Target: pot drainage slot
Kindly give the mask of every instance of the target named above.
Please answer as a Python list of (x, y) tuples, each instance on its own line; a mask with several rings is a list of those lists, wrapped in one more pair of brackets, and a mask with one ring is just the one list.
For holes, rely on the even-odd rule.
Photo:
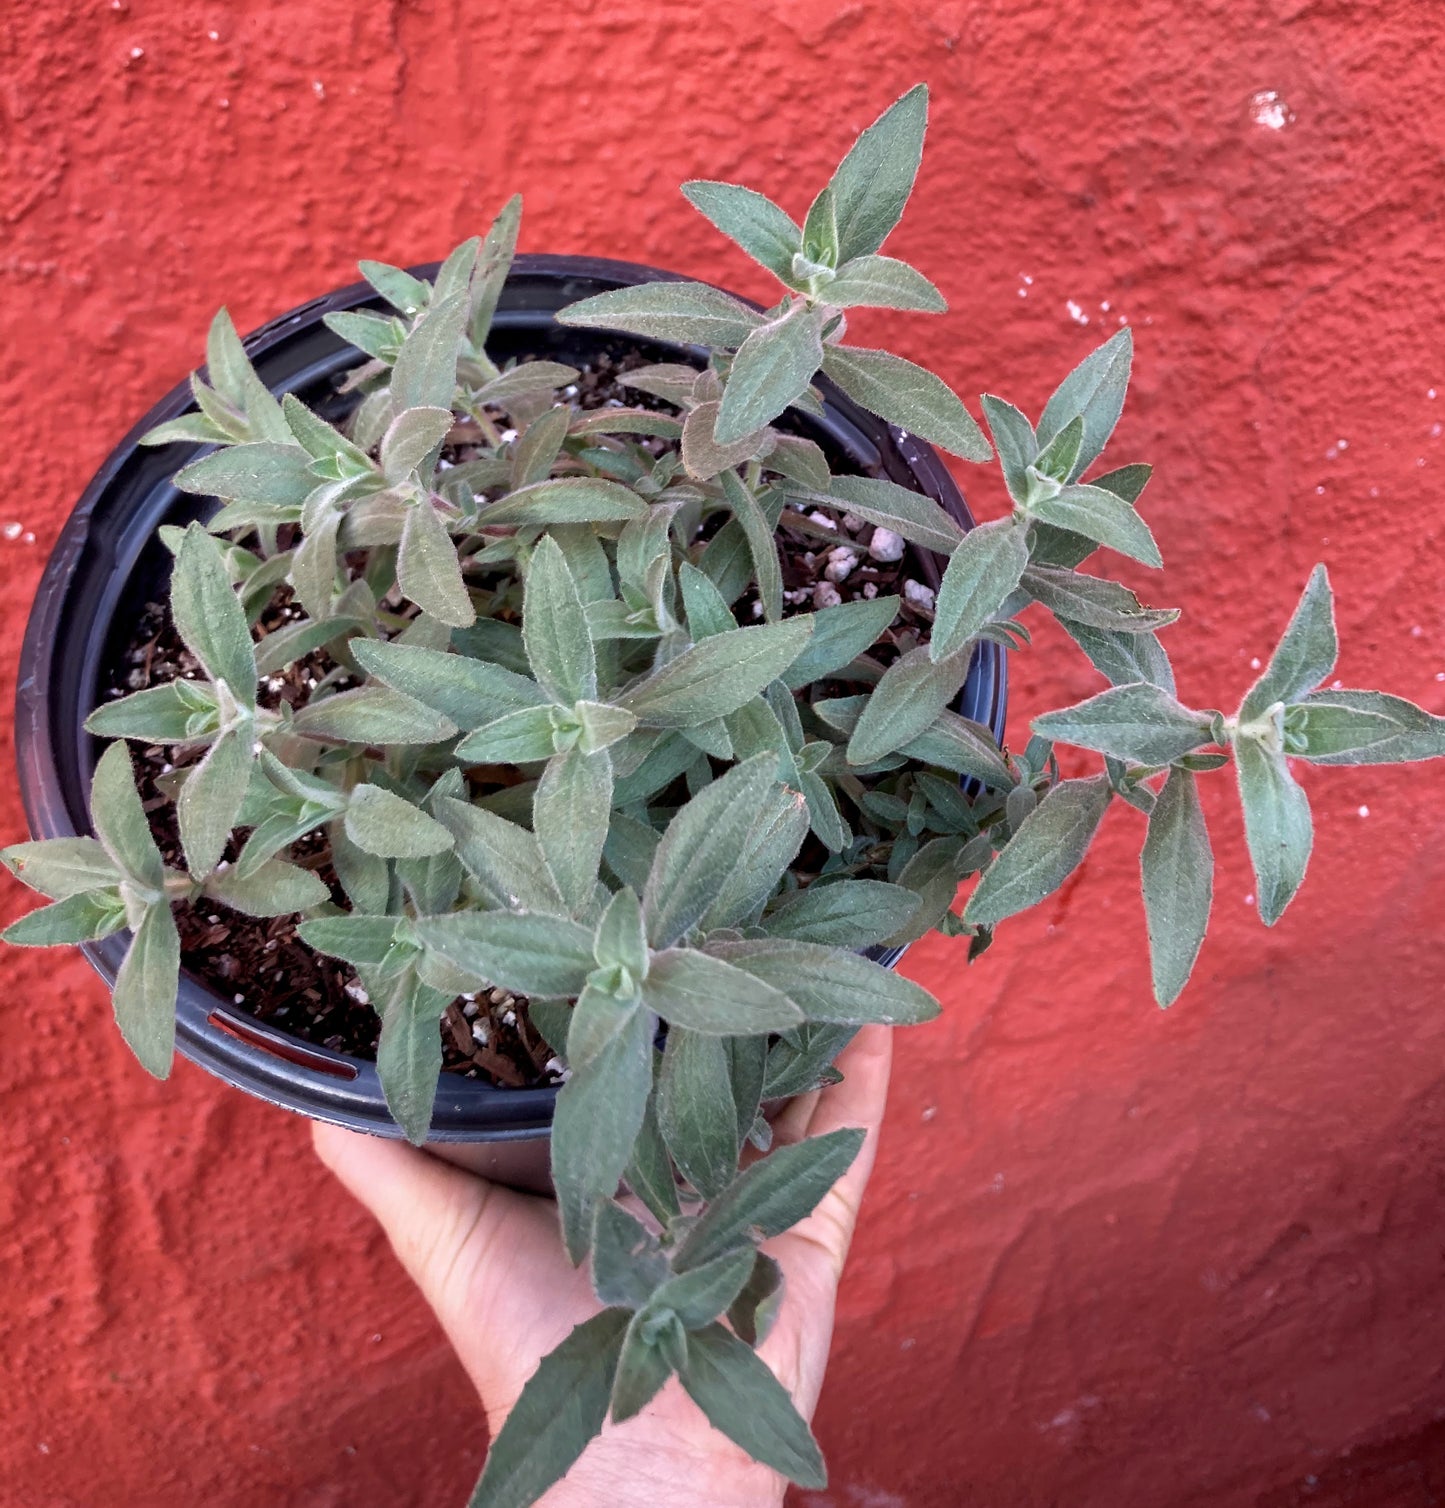
[(279, 1039), (266, 1031), (253, 1027), (219, 1011), (212, 1011), (208, 1018), (208, 1024), (246, 1043), (282, 1060), (337, 1078), (352, 1080), (358, 1077), (359, 1068), (329, 1055), (316, 1052), (291, 1039)]

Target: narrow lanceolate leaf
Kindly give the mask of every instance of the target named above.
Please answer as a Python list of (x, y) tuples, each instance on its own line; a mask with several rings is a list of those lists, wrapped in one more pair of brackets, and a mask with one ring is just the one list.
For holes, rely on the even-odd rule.
[(117, 886), (108, 889), (77, 892), (27, 913), (0, 933), (0, 940), (15, 946), (37, 946), (74, 945), (101, 939), (127, 926), (126, 906)]
[(1038, 456), (1039, 444), (1032, 425), (1024, 414), (1012, 404), (991, 394), (984, 394), (981, 399), (981, 406), (993, 438), (1009, 494), (1017, 502), (1023, 502), (1030, 490), (1028, 470)]
[(485, 1468), (469, 1500), (468, 1508), (530, 1508), (575, 1462), (604, 1424), (629, 1316), (628, 1310), (612, 1307), (577, 1326), (561, 1344), (543, 1358), (488, 1451)]
[(778, 938), (708, 943), (708, 953), (786, 994), (811, 1022), (850, 1025), (873, 1023), (903, 1025), (932, 1020), (940, 1010), (930, 993), (899, 975), (855, 953), (815, 943)]
[(1314, 569), (1289, 624), (1262, 675), (1246, 695), (1240, 711), (1241, 719), (1261, 718), (1275, 703), (1294, 701), (1320, 684), (1333, 668), (1339, 651), (1333, 611), (1333, 598), (1326, 568), (1320, 563)]
[(171, 583), (170, 612), (177, 631), (214, 682), (224, 681), (238, 703), (247, 707), (255, 707), (256, 674), (254, 652), (246, 617), (225, 566), (218, 542), (198, 524), (190, 524), (177, 552)]
[(367, 783), (357, 787), (352, 791), (345, 815), (345, 829), (352, 841), (365, 852), (386, 858), (416, 859), (445, 852), (453, 847), (452, 835), (445, 827), (410, 802), (378, 785)]
[(1179, 610), (1145, 608), (1133, 593), (1118, 583), (1091, 576), (1069, 569), (1031, 565), (1024, 573), (1021, 585), (1035, 600), (1059, 617), (1104, 630), (1128, 633), (1152, 632), (1178, 620)]
[(650, 943), (655, 948), (669, 948), (697, 923), (723, 890), (741, 858), (759, 810), (776, 784), (776, 756), (763, 754), (733, 768), (694, 797), (675, 815), (658, 847), (643, 898), (643, 913)]
[(258, 438), (284, 441), (286, 430), (279, 405), (256, 374), (228, 311), (223, 307), (215, 316), (209, 329), (206, 342), (207, 374), (218, 394), (233, 408), (246, 416), (250, 431)]
[(643, 1003), (669, 1023), (695, 1031), (724, 1037), (783, 1031), (802, 1023), (804, 1012), (780, 990), (764, 980), (713, 955), (686, 948), (666, 948), (653, 954), (643, 989)]
[(885, 527), (918, 545), (948, 556), (961, 543), (965, 532), (955, 519), (931, 498), (884, 479), (849, 476), (834, 478), (827, 496), (805, 496), (803, 500), (837, 508), (840, 501), (851, 512), (871, 523)]
[(390, 388), (396, 411), (420, 408), (451, 409), (455, 392), (457, 355), (468, 312), (468, 300), (464, 294), (458, 294), (429, 308), (404, 341), (392, 369)]
[(965, 921), (988, 926), (1031, 907), (1056, 890), (1081, 862), (1113, 794), (1106, 775), (1091, 778), (1065, 781), (1054, 787), (1024, 821), (981, 879), (964, 912)]
[(1042, 715), (1032, 721), (1034, 731), (1045, 738), (1097, 751), (1118, 759), (1145, 765), (1162, 766), (1212, 742), (1213, 714), (1187, 709), (1168, 692), (1147, 682), (1111, 688), (1070, 708)]
[(743, 250), (784, 282), (792, 282), (793, 257), (802, 246), (802, 231), (787, 213), (763, 195), (745, 187), (721, 182), (694, 180), (682, 184), (681, 191), (691, 204)]
[(689, 1335), (684, 1365), (679, 1374), (685, 1389), (714, 1427), (754, 1457), (803, 1487), (821, 1489), (828, 1480), (819, 1448), (789, 1395), (753, 1349), (718, 1323)]
[(195, 879), (204, 879), (219, 862), (246, 793), (253, 761), (250, 728), (232, 728), (221, 735), (188, 777), (176, 802), (176, 818), (188, 868)]
[(646, 516), (648, 505), (638, 494), (618, 483), (595, 477), (562, 477), (534, 483), (510, 493), (500, 501), (484, 509), (479, 516), (479, 524), (484, 527), (620, 522)]
[(742, 628), (710, 637), (690, 648), (649, 677), (629, 688), (618, 700), (645, 727), (692, 727), (731, 713), (764, 690), (766, 686), (783, 674), (806, 646), (813, 626), (808, 615), (801, 615), (779, 623)]
[(1241, 736), (1235, 740), (1234, 754), (1248, 847), (1256, 879), (1257, 905), (1262, 922), (1271, 926), (1279, 919), (1303, 881), (1312, 848), (1312, 820), (1306, 794), (1291, 775), (1285, 755), (1265, 748), (1256, 739)]
[(459, 800), (444, 797), (432, 803), (434, 814), (453, 835), (459, 859), (485, 892), (492, 905), (556, 915), (563, 914), (566, 908), (544, 861), (535, 834), (485, 809)]
[(627, 1184), (659, 1222), (664, 1227), (681, 1212), (676, 1179), (667, 1149), (657, 1125), (653, 1101), (650, 1100), (625, 1176)]
[(352, 641), (348, 648), (363, 670), (387, 686), (441, 713), (462, 730), (471, 731), (511, 712), (547, 704), (546, 694), (529, 678), (489, 661), (404, 644), (359, 638)]
[(927, 119), (928, 91), (922, 83), (907, 92), (858, 137), (830, 180), (840, 262), (876, 252), (899, 220), (911, 192), (920, 162)]
[(830, 946), (858, 949), (883, 940), (906, 926), (919, 908), (919, 896), (899, 886), (872, 880), (847, 880), (816, 885), (789, 894), (764, 917), (762, 927), (774, 936)]
[(282, 400), (282, 409), (289, 431), (314, 460), (342, 459), (355, 475), (374, 473), (374, 464), (366, 452), (313, 412), (292, 393), (286, 393)]
[(763, 316), (721, 291), (702, 283), (659, 281), (614, 290), (571, 304), (555, 315), (559, 325), (616, 330), (645, 337), (706, 346), (735, 348), (741, 345), (749, 333), (763, 323)]
[(981, 430), (957, 395), (938, 377), (919, 366), (881, 350), (835, 346), (826, 351), (822, 370), (852, 399), (890, 423), (965, 459), (981, 462), (989, 460), (992, 452)]
[(381, 463), (385, 479), (392, 484), (405, 482), (442, 444), (454, 421), (451, 409), (443, 407), (410, 408), (398, 413), (386, 430), (381, 442)]
[(625, 1338), (611, 1397), (611, 1421), (615, 1425), (632, 1418), (653, 1399), (674, 1372), (674, 1362), (680, 1361), (685, 1352), (686, 1336), (676, 1315), (665, 1309), (659, 1312), (648, 1309), (634, 1315)]
[(669, 1266), (656, 1237), (642, 1222), (615, 1202), (608, 1200), (598, 1203), (594, 1228), (592, 1255), (592, 1274), (594, 1290), (603, 1304), (635, 1309), (641, 1309), (669, 1275)]
[(714, 1259), (710, 1262), (670, 1277), (654, 1296), (652, 1306), (655, 1311), (671, 1310), (687, 1331), (697, 1331), (709, 1325), (725, 1312), (739, 1296), (752, 1272), (755, 1254), (744, 1249)]
[(1171, 769), (1152, 810), (1141, 856), (1142, 887), (1148, 927), (1154, 993), (1160, 1006), (1170, 1006), (1186, 985), (1206, 933), (1212, 900), (1213, 857), (1194, 773), (1181, 769)]
[(731, 1082), (729, 1049), (724, 1038), (675, 1027), (668, 1034), (658, 1082), (657, 1101), (658, 1122), (667, 1147), (681, 1173), (704, 1198), (714, 1198), (724, 1190), (737, 1170), (739, 1143)]
[(545, 861), (569, 910), (575, 915), (588, 910), (594, 895), (602, 851), (608, 831), (613, 785), (611, 759), (605, 750), (589, 754), (576, 746), (549, 759), (534, 796), (533, 815), (534, 827)]
[(782, 575), (774, 531), (753, 493), (731, 469), (722, 473), (723, 493), (747, 539), (759, 595), (767, 621), (774, 624), (782, 618)]
[(752, 1243), (754, 1233), (763, 1240), (777, 1236), (810, 1214), (852, 1163), (865, 1138), (862, 1130), (848, 1128), (828, 1133), (797, 1144), (779, 1147), (747, 1170), (705, 1210), (679, 1247), (673, 1266), (680, 1271), (698, 1267), (724, 1253)]
[[(187, 682), (185, 691), (174, 681), (141, 690), (97, 707), (85, 721), (86, 730), (104, 738), (133, 738), (152, 743), (185, 743), (194, 735), (198, 709), (194, 702), (199, 695), (215, 706), (214, 693), (208, 683)], [(202, 736), (215, 732), (213, 723)]]
[(455, 544), (430, 500), (423, 497), (407, 506), (397, 558), (397, 581), (401, 591), (408, 599), (440, 622), (452, 627), (465, 628), (475, 621), (476, 613), (465, 585)]
[(54, 900), (64, 899), (72, 895), (116, 885), (122, 876), (99, 840), (89, 837), (66, 837), (15, 844), (0, 850), (0, 861), (28, 887)]
[(471, 764), (527, 764), (549, 759), (557, 750), (556, 729), (559, 713), (554, 706), (525, 708), (505, 715), (475, 730), (459, 742), (454, 751), (458, 759)]
[(293, 554), (289, 575), (295, 595), (307, 612), (316, 620), (329, 617), (335, 591), (338, 562), (338, 538), (342, 516), (336, 508), (327, 508), (312, 524)]
[(784, 1277), (780, 1265), (769, 1255), (760, 1252), (755, 1254), (752, 1273), (738, 1296), (728, 1310), (728, 1320), (734, 1332), (747, 1344), (756, 1347), (766, 1339), (781, 1307), (784, 1287)]
[(868, 255), (855, 258), (841, 266), (835, 279), (828, 283), (820, 295), (828, 304), (838, 307), (861, 306), (936, 313), (947, 312), (947, 302), (931, 281), (907, 263), (886, 256)]
[(764, 428), (745, 435), (728, 446), (716, 439), (716, 425), (721, 406), (719, 401), (709, 401), (696, 406), (688, 413), (681, 436), (681, 453), (684, 466), (689, 475), (698, 480), (708, 480), (759, 455), (762, 451), (770, 433)]
[(617, 1189), (643, 1121), (652, 1084), (654, 1020), (647, 1011), (637, 1010), (622, 1029), (586, 1065), (576, 1069), (558, 1096), (552, 1131), (551, 1164), (566, 1248), (574, 1264), (580, 1263), (589, 1245), (596, 1199), (611, 1197)]
[(1073, 483), (1064, 487), (1056, 496), (1034, 500), (1030, 505), (1030, 512), (1035, 518), (1102, 544), (1156, 569), (1163, 564), (1149, 527), (1131, 505), (1105, 488)]
[(597, 693), (596, 660), (582, 599), (558, 542), (548, 536), (538, 544), (527, 571), (523, 615), (523, 634), (528, 658), (539, 683), (556, 701), (569, 705), (580, 699), (595, 699)]
[(1058, 621), (1084, 652), (1096, 669), (1112, 684), (1118, 686), (1147, 681), (1172, 694), (1175, 689), (1175, 679), (1167, 653), (1156, 635), (1148, 632), (1128, 633), (1091, 627), (1061, 616)]
[(427, 1139), (442, 1065), (442, 1044), (438, 1025), (447, 997), (423, 984), (410, 967), (397, 979), (388, 997), (376, 1002), (382, 1025), (375, 1063), (388, 1109), (411, 1143), (419, 1146)]
[(162, 898), (147, 907), (116, 978), (112, 993), (113, 1012), (123, 1037), (144, 1068), (161, 1080), (169, 1076), (174, 1050), (176, 1001), (180, 962), (180, 938), (168, 901)]
[(306, 737), (372, 746), (423, 744), (439, 742), (455, 735), (459, 730), (449, 719), (413, 698), (384, 686), (367, 685), (308, 704), (297, 713), (291, 726)]
[(823, 360), (819, 313), (803, 302), (795, 302), (780, 316), (754, 329), (738, 349), (727, 381), (715, 427), (715, 439), (723, 446), (742, 439), (773, 420), (805, 392)]
[(297, 933), (307, 945), (322, 953), (339, 958), (358, 966), (378, 966), (385, 961), (395, 945), (397, 929), (400, 921), (397, 917), (351, 913), (312, 919), (298, 924)]
[(226, 501), (286, 508), (299, 508), (316, 485), (316, 476), (309, 470), (311, 458), (301, 446), (291, 443), (263, 442), (230, 446), (196, 461), (176, 473), (173, 481), (180, 490), (195, 494), (218, 497)]
[(975, 638), (1017, 586), (1029, 559), (1026, 531), (1011, 517), (979, 526), (969, 532), (952, 553), (937, 597), (935, 623), (929, 646), (930, 659), (937, 662), (957, 652), (969, 640)]
[(899, 604), (898, 597), (881, 596), (872, 600), (862, 599), (819, 610), (811, 614), (813, 632), (804, 650), (787, 668), (780, 678), (788, 690), (800, 690), (846, 666), (874, 645), (896, 616)]
[(268, 917), (288, 915), (305, 911), (329, 901), (330, 893), (324, 882), (312, 871), (275, 859), (269, 859), (243, 877), (236, 865), (218, 870), (207, 879), (204, 888), (205, 895), (249, 916)]
[(460, 911), (445, 916), (417, 919), (412, 928), (420, 944), (443, 955), (465, 972), (523, 994), (563, 998), (579, 995), (594, 964), (592, 931), (561, 917), (517, 913)]
[(515, 251), (521, 219), (522, 203), (520, 194), (513, 196), (498, 214), (482, 242), (471, 284), (468, 340), (477, 351), (483, 348), (489, 335), (493, 318)]
[(1038, 424), (1038, 444), (1045, 446), (1076, 417), (1083, 418), (1083, 435), (1080, 448), (1066, 479), (1073, 481), (1096, 459), (1109, 439), (1122, 411), (1132, 360), (1132, 332), (1127, 326), (1075, 367), (1049, 400)]
[(737, 925), (765, 903), (798, 853), (809, 830), (810, 817), (803, 795), (776, 784), (758, 805), (740, 857), (717, 896), (701, 918), (705, 929)]
[[(1381, 692), (1339, 689), (1315, 693), (1286, 711), (1286, 725), (1299, 758), (1326, 765), (1373, 765), (1445, 757), (1445, 716), (1436, 716), (1403, 699)], [(1381, 737), (1381, 723), (1390, 730), (1387, 736)]]
[(1014, 777), (991, 731), (982, 725), (945, 708), (923, 732), (903, 746), (900, 752), (912, 759), (974, 778), (995, 789), (1007, 789), (1014, 784)]
[(90, 812), (92, 823), (105, 850), (121, 872), (134, 883), (158, 894), (163, 888), (164, 868), (161, 855), (151, 834), (148, 820), (135, 785), (131, 760), (126, 744), (116, 743), (107, 747), (97, 764), (91, 787)]
[(970, 656), (965, 649), (938, 663), (931, 661), (927, 647), (921, 645), (891, 665), (870, 695), (847, 746), (847, 761), (855, 765), (867, 765), (912, 741), (928, 728), (956, 695), (966, 680)]

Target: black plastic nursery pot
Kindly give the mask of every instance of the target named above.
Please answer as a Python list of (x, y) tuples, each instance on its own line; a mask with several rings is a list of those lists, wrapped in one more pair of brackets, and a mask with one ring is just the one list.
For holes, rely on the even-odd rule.
[[(206, 515), (210, 505), (173, 487), (173, 475), (207, 448), (181, 443), (149, 450), (137, 444), (141, 434), (193, 407), (189, 388), (183, 381), (146, 414), (119, 444), (87, 487), (59, 537), (40, 584), (21, 652), (16, 705), (16, 741), (21, 795), (33, 837), (40, 839), (90, 832), (87, 793), (102, 743), (84, 731), (83, 722), (101, 699), (105, 669), (118, 662), (141, 608), (161, 594), (171, 565), (157, 529)], [(387, 1110), (374, 1063), (306, 1042), (244, 1012), (200, 977), (182, 973), (177, 1008), (177, 1046), (183, 1055), (228, 1083), (273, 1104), (358, 1131), (396, 1137), (402, 1134)], [(518, 256), (501, 298), (488, 350), (497, 361), (543, 357), (581, 366), (604, 351), (615, 358), (633, 350), (649, 360), (700, 360), (700, 351), (556, 325), (552, 315), (566, 304), (623, 285), (674, 279), (676, 275), (628, 263), (576, 256)], [(512, 1089), (442, 1072), (429, 1145), (442, 1156), (519, 1188), (549, 1189), (548, 1139), (556, 1088)], [(358, 283), (303, 305), (262, 327), (244, 342), (261, 378), (277, 395), (290, 392), (334, 417), (339, 379), (363, 358), (321, 323), (327, 312), (386, 307), (368, 284)], [(973, 522), (958, 487), (933, 449), (870, 415), (820, 379), (827, 416), (802, 421), (802, 430), (859, 473), (882, 476), (933, 497), (967, 529)], [(958, 705), (960, 712), (1002, 734), (1007, 668), (999, 647), (985, 643), (976, 655)], [(107, 983), (112, 985), (127, 946), (122, 935), (85, 945), (84, 952)], [(936, 588), (938, 558), (921, 553), (921, 570)], [(896, 949), (869, 951), (891, 967), (903, 953)], [(436, 264), (413, 271), (432, 278)]]

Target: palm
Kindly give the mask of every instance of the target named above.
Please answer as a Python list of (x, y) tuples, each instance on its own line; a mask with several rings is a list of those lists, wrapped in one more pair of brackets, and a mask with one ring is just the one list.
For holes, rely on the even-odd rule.
[[(314, 1128), (317, 1153), (382, 1222), (403, 1265), (421, 1287), (480, 1394), (494, 1435), (542, 1357), (599, 1308), (586, 1270), (572, 1267), (561, 1244), (553, 1201), (488, 1184), (400, 1143), (359, 1136), (319, 1123)], [(802, 1415), (811, 1418), (821, 1386), (831, 1334), (836, 1288), (876, 1148), (891, 1061), (891, 1037), (886, 1027), (864, 1029), (839, 1061), (844, 1083), (792, 1102), (774, 1124), (775, 1140), (794, 1141), (846, 1126), (862, 1126), (869, 1133), (856, 1162), (809, 1218), (766, 1245), (786, 1274), (785, 1298), (778, 1320), (759, 1353), (790, 1391)], [(563, 1482), (543, 1500), (547, 1505), (656, 1503), (662, 1489), (696, 1485), (700, 1468), (716, 1486), (715, 1502), (758, 1505), (781, 1500), (782, 1481), (714, 1432), (674, 1381), (636, 1418), (603, 1434)]]

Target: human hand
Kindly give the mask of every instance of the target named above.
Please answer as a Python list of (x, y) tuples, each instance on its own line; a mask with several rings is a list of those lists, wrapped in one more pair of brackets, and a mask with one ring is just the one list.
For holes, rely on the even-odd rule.
[[(346, 1131), (317, 1121), (312, 1140), (321, 1159), (381, 1223), (398, 1257), (433, 1309), (481, 1398), (494, 1439), (539, 1361), (578, 1324), (600, 1311), (587, 1270), (572, 1267), (561, 1244), (556, 1207), (551, 1200), (498, 1187), (401, 1142)], [(762, 1247), (779, 1262), (787, 1279), (781, 1313), (758, 1353), (788, 1389), (801, 1415), (810, 1420), (818, 1401), (832, 1336), (836, 1290), (875, 1155), (891, 1065), (891, 1029), (865, 1026), (838, 1060), (843, 1082), (791, 1102), (773, 1124), (775, 1145), (847, 1127), (862, 1127), (868, 1134), (854, 1163), (809, 1217)], [(649, 1508), (685, 1502), (703, 1508), (769, 1508), (782, 1502), (786, 1482), (714, 1431), (674, 1378), (640, 1414), (620, 1425), (607, 1425), (565, 1478), (540, 1500), (539, 1508)]]

